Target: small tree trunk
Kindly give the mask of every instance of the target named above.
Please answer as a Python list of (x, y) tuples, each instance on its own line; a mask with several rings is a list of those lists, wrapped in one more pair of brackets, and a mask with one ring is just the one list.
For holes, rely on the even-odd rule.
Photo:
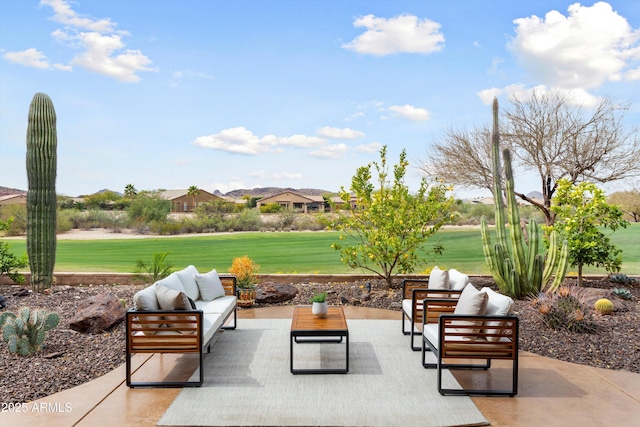
[(578, 266), (578, 286), (580, 286), (581, 287), (583, 283), (582, 272), (583, 266), (584, 265), (580, 264)]

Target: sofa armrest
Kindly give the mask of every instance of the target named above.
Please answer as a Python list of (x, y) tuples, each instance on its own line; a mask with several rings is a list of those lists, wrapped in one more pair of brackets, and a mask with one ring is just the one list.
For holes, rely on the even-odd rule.
[(143, 353), (168, 352), (185, 353), (189, 352), (198, 353), (203, 345), (203, 310), (151, 310), (147, 311), (130, 309), (126, 313), (126, 345), (127, 353)]
[(427, 323), (437, 323), (440, 315), (453, 313), (457, 304), (462, 291), (456, 290), (430, 289), (416, 289), (413, 293), (413, 306), (420, 306), (419, 314), (421, 315), (423, 325)]
[(236, 296), (237, 292), (237, 280), (236, 276), (232, 275), (226, 275), (220, 274), (219, 277), (225, 291), (225, 295), (230, 296)]

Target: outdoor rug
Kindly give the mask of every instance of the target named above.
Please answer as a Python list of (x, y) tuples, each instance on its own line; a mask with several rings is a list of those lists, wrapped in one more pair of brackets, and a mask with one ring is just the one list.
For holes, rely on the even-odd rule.
[[(294, 375), (290, 374), (289, 341), (291, 320), (277, 319), (240, 319), (236, 330), (223, 332), (205, 359), (203, 387), (183, 389), (157, 424), (175, 426), (472, 426), (489, 424), (468, 396), (440, 396), (436, 386), (436, 370), (422, 368), (419, 352), (410, 351), (408, 338), (401, 333), (400, 320), (348, 320), (350, 363), (348, 374)], [(345, 367), (345, 342), (338, 344), (294, 344), (295, 368)], [(444, 386), (458, 387), (457, 382), (449, 372), (444, 372)]]

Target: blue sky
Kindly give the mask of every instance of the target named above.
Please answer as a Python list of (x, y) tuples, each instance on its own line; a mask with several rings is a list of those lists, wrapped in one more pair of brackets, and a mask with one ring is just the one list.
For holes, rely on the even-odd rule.
[[(606, 95), (632, 105), (625, 122), (640, 125), (640, 1), (614, 0), (607, 3), (531, 0), (302, 1), (108, 0), (5, 0), (0, 3), (0, 185), (27, 190), (25, 137), (29, 104), (35, 92), (45, 92), (52, 98), (58, 118), (58, 193), (74, 196), (107, 188), (121, 192), (128, 183), (140, 190), (189, 188), (192, 184), (208, 191), (271, 186), (336, 190), (349, 185), (356, 168), (378, 159), (380, 147), (387, 144), (390, 164), (395, 163), (401, 150), (406, 149), (411, 166), (406, 182), (415, 189), (419, 180), (418, 167), (429, 147), (448, 127), (472, 127), (491, 122), (491, 101), (496, 95), (504, 106), (513, 92), (525, 97), (532, 89), (569, 91), (587, 105)], [(522, 175), (516, 185), (520, 191), (538, 190), (536, 182)], [(457, 196), (470, 197), (480, 192), (456, 189)]]

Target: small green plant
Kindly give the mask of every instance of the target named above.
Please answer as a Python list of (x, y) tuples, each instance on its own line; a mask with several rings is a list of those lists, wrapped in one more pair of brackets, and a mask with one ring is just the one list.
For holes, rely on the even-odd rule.
[(638, 280), (632, 277), (628, 277), (626, 274), (620, 273), (614, 273), (609, 275), (609, 280), (613, 283), (627, 285), (632, 285), (638, 283)]
[(2, 330), (3, 340), (8, 343), (9, 352), (13, 354), (17, 353), (22, 356), (26, 356), (34, 353), (38, 351), (44, 342), (45, 338), (45, 333), (58, 325), (60, 319), (58, 314), (54, 313), (47, 313), (44, 309), (38, 310), (36, 309), (32, 310), (27, 307), (23, 307), (19, 310), (18, 315), (11, 312), (5, 312), (0, 317), (0, 325), (2, 325)]
[(608, 299), (604, 298), (601, 298), (596, 301), (594, 305), (594, 308), (596, 312), (607, 315), (613, 313), (614, 309), (613, 303)]
[(153, 254), (153, 258), (150, 264), (139, 258), (132, 272), (136, 274), (137, 278), (144, 280), (148, 280), (153, 283), (170, 275), (173, 270), (173, 264), (168, 263), (166, 259), (170, 252), (165, 252), (159, 253), (157, 252)]
[(538, 311), (542, 318), (543, 323), (548, 327), (552, 329), (566, 329), (572, 332), (583, 333), (590, 333), (596, 331), (596, 325), (582, 295), (579, 290), (563, 286), (559, 288), (556, 292), (541, 293), (538, 297), (531, 299), (533, 307)]
[(619, 298), (626, 300), (631, 300), (632, 296), (631, 292), (627, 289), (623, 288), (614, 288), (612, 291), (613, 294)]
[(322, 303), (326, 302), (326, 301), (328, 294), (326, 291), (325, 292), (317, 293), (311, 298), (311, 302)]

